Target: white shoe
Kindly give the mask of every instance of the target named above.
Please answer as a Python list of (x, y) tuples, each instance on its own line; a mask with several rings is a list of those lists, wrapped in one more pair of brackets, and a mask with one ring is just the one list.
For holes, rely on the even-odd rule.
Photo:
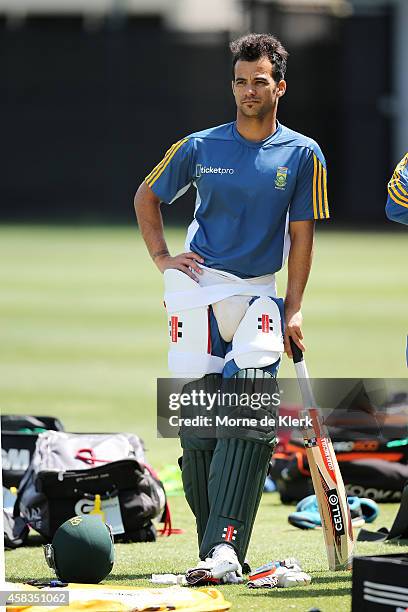
[(219, 578), (223, 584), (238, 584), (243, 582), (242, 568), (239, 562), (234, 548), (227, 544), (219, 544), (214, 549), (211, 556), (211, 559), (213, 563), (212, 574), (215, 578)]
[(235, 550), (227, 544), (218, 544), (204, 561), (200, 561), (195, 568), (189, 569), (186, 573), (186, 579), (188, 584), (192, 585), (212, 583), (221, 584), (238, 584), (243, 582), (242, 569), (237, 557)]

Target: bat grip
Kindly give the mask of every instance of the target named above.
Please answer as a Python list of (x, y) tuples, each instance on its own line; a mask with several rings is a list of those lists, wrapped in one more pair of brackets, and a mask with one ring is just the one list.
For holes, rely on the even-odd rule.
[(289, 337), (290, 345), (292, 353), (293, 362), (296, 364), (301, 362), (303, 359), (303, 353), (301, 349), (297, 346), (291, 337)]
[(295, 369), (302, 397), (303, 404), (306, 409), (313, 407), (316, 407), (316, 403), (305, 361), (302, 350), (295, 344), (291, 337), (289, 337)]

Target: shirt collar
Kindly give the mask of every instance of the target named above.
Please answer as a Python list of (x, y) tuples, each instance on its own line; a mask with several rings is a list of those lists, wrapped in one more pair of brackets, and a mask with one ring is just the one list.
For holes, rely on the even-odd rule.
[(258, 141), (253, 141), (246, 139), (242, 136), (239, 133), (236, 126), (236, 120), (233, 123), (233, 135), (236, 140), (245, 145), (252, 148), (261, 148), (267, 144), (269, 144), (275, 140), (281, 132), (282, 128), (281, 124), (276, 120), (277, 127), (274, 133), (270, 135), (266, 138), (262, 140)]

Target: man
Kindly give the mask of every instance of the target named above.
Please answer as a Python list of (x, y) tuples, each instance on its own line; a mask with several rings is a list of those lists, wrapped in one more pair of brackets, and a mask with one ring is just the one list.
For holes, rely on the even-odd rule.
[[(386, 206), (386, 214), (389, 219), (400, 223), (408, 225), (408, 152), (397, 165), (393, 174), (393, 175), (388, 184), (388, 196)], [(408, 367), (408, 338), (407, 336), (406, 351), (406, 362)]]
[[(236, 121), (187, 136), (173, 145), (140, 186), (135, 197), (135, 207), (140, 229), (152, 258), (165, 278), (170, 340), (169, 364), (172, 374), (196, 379), (186, 389), (222, 390), (228, 382), (230, 389), (250, 392), (273, 387), (282, 351), (291, 356), (289, 337), (304, 351), (301, 304), (311, 267), (315, 219), (329, 218), (325, 162), (320, 149), (314, 141), (281, 125), (277, 120), (278, 101), (286, 92), (285, 73), (288, 53), (275, 37), (265, 34), (250, 34), (232, 42), (233, 68), (232, 89), (237, 108)], [(207, 581), (242, 582), (242, 568), (275, 440), (275, 427), (263, 428), (258, 423), (253, 427), (237, 429), (232, 436), (207, 438), (181, 430), (183, 484), (187, 500), (196, 518), (201, 562), (186, 573), (190, 585)], [(187, 232), (186, 252), (171, 257), (164, 238), (160, 202), (171, 203), (192, 185), (197, 189), (195, 216)], [(276, 295), (274, 275), (283, 265), (288, 254), (288, 281), (284, 307)]]
[(407, 152), (403, 158), (396, 167), (392, 177), (388, 184), (388, 195), (386, 207), (386, 214), (389, 219), (394, 221), (408, 225), (408, 154)]

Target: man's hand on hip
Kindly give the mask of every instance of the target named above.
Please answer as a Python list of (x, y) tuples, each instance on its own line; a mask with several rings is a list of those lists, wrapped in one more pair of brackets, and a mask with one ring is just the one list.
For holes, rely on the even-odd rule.
[(181, 271), (197, 282), (197, 275), (202, 274), (202, 270), (197, 264), (197, 262), (204, 264), (204, 259), (199, 255), (193, 252), (185, 252), (187, 253), (182, 253), (173, 257), (168, 253), (162, 254), (158, 254), (154, 259), (157, 266), (162, 273), (168, 269), (176, 269)]
[(290, 309), (285, 306), (285, 328), (284, 343), (285, 351), (288, 357), (292, 359), (292, 351), (291, 351), (289, 338), (290, 336), (297, 346), (303, 351), (305, 351), (305, 347), (303, 343), (303, 332), (302, 334), (303, 317), (300, 309)]

